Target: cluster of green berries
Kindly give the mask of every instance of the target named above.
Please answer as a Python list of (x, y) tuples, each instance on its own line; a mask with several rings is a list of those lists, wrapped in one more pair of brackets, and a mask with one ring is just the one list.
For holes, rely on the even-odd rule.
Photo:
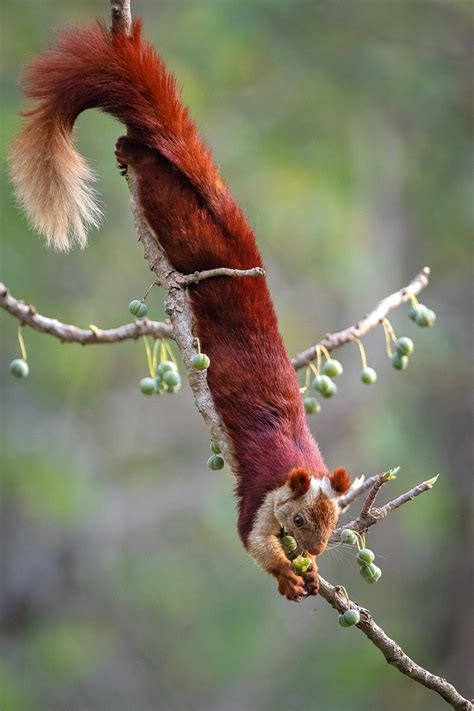
[(422, 304), (417, 302), (412, 304), (409, 313), (409, 318), (419, 326), (422, 327), (432, 327), (436, 320), (436, 313), (431, 309)]
[(344, 627), (350, 627), (356, 625), (360, 622), (360, 614), (358, 610), (354, 609), (348, 609), (343, 614), (339, 615), (339, 624)]
[[(322, 369), (322, 373), (316, 375), (312, 383), (313, 389), (325, 398), (330, 398), (337, 394), (337, 384), (331, 379), (341, 375), (343, 371), (343, 366), (338, 360), (330, 358), (325, 361)], [(307, 396), (303, 399), (306, 414), (311, 414), (320, 412), (321, 406), (314, 396)]]
[(207, 467), (213, 471), (218, 471), (223, 469), (225, 463), (224, 459), (221, 454), (221, 450), (217, 443), (211, 440), (210, 445), (210, 449), (211, 455), (207, 462)]
[[(387, 350), (393, 368), (397, 370), (406, 370), (410, 358), (414, 350), (414, 344), (410, 338), (403, 336), (397, 339), (390, 324), (387, 319), (382, 319), (387, 340)], [(319, 374), (318, 370), (311, 386), (325, 398), (333, 397), (337, 392), (337, 386), (332, 379), (342, 374), (343, 368), (339, 361), (330, 357), (325, 348), (319, 346), (315, 349), (322, 349), (326, 355), (327, 359)], [(409, 314), (410, 319), (421, 327), (432, 327), (436, 320), (436, 313), (424, 305), (418, 303), (414, 297)], [(377, 380), (377, 373), (374, 368), (368, 366), (364, 347), (360, 340), (356, 339), (360, 349), (363, 367), (360, 374), (360, 381), (365, 384), (374, 384)], [(311, 414), (320, 412), (321, 406), (314, 396), (306, 395), (303, 400), (305, 412)], [(392, 353), (389, 343), (394, 340)], [(306, 391), (310, 380), (307, 380)]]
[[(364, 547), (360, 548), (359, 545), (359, 537), (357, 533), (350, 529), (343, 529), (341, 536), (341, 542), (350, 545), (357, 545), (359, 548), (357, 555), (357, 561), (360, 567), (360, 574), (368, 583), (373, 584), (379, 580), (382, 574), (382, 572), (380, 568), (374, 564), (375, 555), (372, 550)], [(364, 543), (364, 539), (362, 536), (362, 540)]]
[(373, 584), (379, 580), (382, 574), (381, 569), (373, 563), (376, 555), (370, 549), (364, 548), (359, 550), (357, 557), (357, 561), (360, 567), (360, 574), (368, 583)]
[(148, 313), (148, 308), (145, 302), (141, 300), (135, 299), (129, 303), (128, 309), (130, 313), (136, 318), (144, 318)]
[(19, 358), (15, 358), (17, 359), (12, 360), (9, 367), (12, 375), (17, 378), (24, 378), (28, 377), (29, 373), (29, 368), (28, 364), (25, 359)]
[[(165, 359), (167, 354), (173, 357), (171, 352), (162, 340), (160, 349), (161, 357), (161, 362), (156, 366), (155, 355), (159, 341), (155, 342), (155, 347), (152, 355), (145, 336), (144, 338), (149, 367), (150, 375), (141, 379), (139, 385), (141, 392), (146, 395), (159, 394), (163, 392), (172, 393), (178, 392), (182, 386), (182, 379), (177, 366), (174, 360)], [(129, 303), (128, 310), (135, 318), (144, 318), (148, 313), (148, 308), (144, 300), (134, 299)], [(195, 370), (202, 371), (206, 370), (210, 365), (210, 358), (198, 348), (199, 352), (194, 355), (192, 359), (192, 366)], [(223, 468), (218, 466), (219, 462), (215, 468)]]
[(172, 393), (176, 393), (181, 389), (182, 381), (177, 365), (173, 361), (165, 360), (160, 363), (156, 369), (156, 373), (154, 377), (149, 376), (141, 379), (139, 384), (141, 392), (146, 395), (159, 394), (163, 392)]
[(394, 351), (391, 357), (391, 362), (393, 367), (398, 370), (404, 370), (408, 367), (409, 357), (414, 352), (414, 346), (413, 341), (409, 338), (404, 336), (397, 339), (394, 344)]

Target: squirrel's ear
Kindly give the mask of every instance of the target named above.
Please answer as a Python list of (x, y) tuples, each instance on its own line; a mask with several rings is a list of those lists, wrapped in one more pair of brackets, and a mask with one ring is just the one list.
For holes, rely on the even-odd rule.
[(349, 476), (344, 468), (336, 468), (330, 478), (332, 489), (339, 495), (343, 494), (349, 489), (350, 485), (350, 480)]
[(289, 473), (288, 483), (293, 493), (294, 498), (298, 498), (306, 494), (310, 487), (311, 483), (311, 476), (305, 469), (301, 468), (295, 468)]

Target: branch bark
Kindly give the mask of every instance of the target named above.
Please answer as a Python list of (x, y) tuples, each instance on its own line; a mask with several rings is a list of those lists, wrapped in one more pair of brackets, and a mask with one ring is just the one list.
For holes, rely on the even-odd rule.
[(112, 23), (112, 30), (116, 30), (123, 26), (128, 34), (130, 31), (132, 20), (130, 2), (130, 0), (110, 0)]
[(265, 271), (262, 267), (257, 267), (250, 269), (243, 270), (223, 267), (201, 271), (197, 271), (191, 274), (185, 275), (181, 275), (182, 284), (187, 285), (199, 282), (210, 278), (221, 277), (221, 276), (233, 278), (246, 277), (254, 277), (265, 276)]
[(295, 356), (292, 361), (296, 370), (304, 367), (317, 357), (317, 346), (323, 346), (329, 351), (362, 337), (377, 326), (387, 315), (393, 309), (410, 300), (410, 296), (417, 294), (429, 284), (430, 267), (424, 267), (412, 280), (408, 285), (381, 300), (373, 310), (367, 314), (357, 323), (339, 332), (328, 334), (317, 344)]
[(380, 650), (387, 662), (404, 674), (420, 684), (438, 693), (448, 703), (454, 708), (468, 711), (472, 711), (474, 705), (459, 693), (453, 685), (443, 678), (432, 674), (412, 660), (395, 641), (390, 638), (381, 627), (377, 625), (369, 611), (352, 601), (346, 596), (343, 588), (333, 586), (319, 575), (319, 594), (338, 612), (343, 613), (349, 609), (355, 609), (359, 611), (360, 621), (357, 626), (366, 637)]
[(155, 338), (172, 338), (173, 332), (171, 324), (143, 319), (131, 322), (112, 329), (103, 329), (93, 326), (88, 329), (83, 329), (71, 324), (66, 324), (54, 319), (39, 314), (34, 306), (28, 305), (12, 296), (6, 286), (0, 282), (0, 307), (5, 310), (20, 321), (21, 325), (26, 325), (39, 332), (48, 334), (57, 338), (62, 342), (74, 342), (82, 345), (115, 343), (131, 339), (137, 339), (142, 336), (151, 336)]

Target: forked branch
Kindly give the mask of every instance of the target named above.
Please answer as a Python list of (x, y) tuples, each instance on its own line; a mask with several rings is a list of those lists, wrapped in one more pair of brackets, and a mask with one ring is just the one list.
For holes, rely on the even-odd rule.
[(437, 481), (437, 476), (419, 484), (403, 494), (380, 507), (373, 506), (376, 497), (382, 486), (395, 477), (388, 472), (376, 475), (364, 482), (364, 486), (354, 492), (351, 499), (343, 501), (343, 511), (361, 494), (369, 488), (369, 492), (363, 504), (361, 512), (357, 518), (340, 527), (336, 528), (331, 537), (331, 542), (334, 543), (340, 542), (341, 536), (342, 529), (352, 529), (361, 534), (366, 532), (373, 525), (383, 519), (395, 510), (404, 504), (409, 502), (421, 494), (431, 489)]

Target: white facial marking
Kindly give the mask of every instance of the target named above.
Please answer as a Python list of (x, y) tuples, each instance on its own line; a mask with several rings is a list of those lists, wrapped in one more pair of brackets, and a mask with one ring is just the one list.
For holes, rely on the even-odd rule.
[(316, 499), (319, 494), (322, 493), (330, 499), (337, 498), (337, 493), (332, 487), (329, 477), (325, 476), (321, 478), (312, 477), (310, 489), (308, 493), (312, 499)]

